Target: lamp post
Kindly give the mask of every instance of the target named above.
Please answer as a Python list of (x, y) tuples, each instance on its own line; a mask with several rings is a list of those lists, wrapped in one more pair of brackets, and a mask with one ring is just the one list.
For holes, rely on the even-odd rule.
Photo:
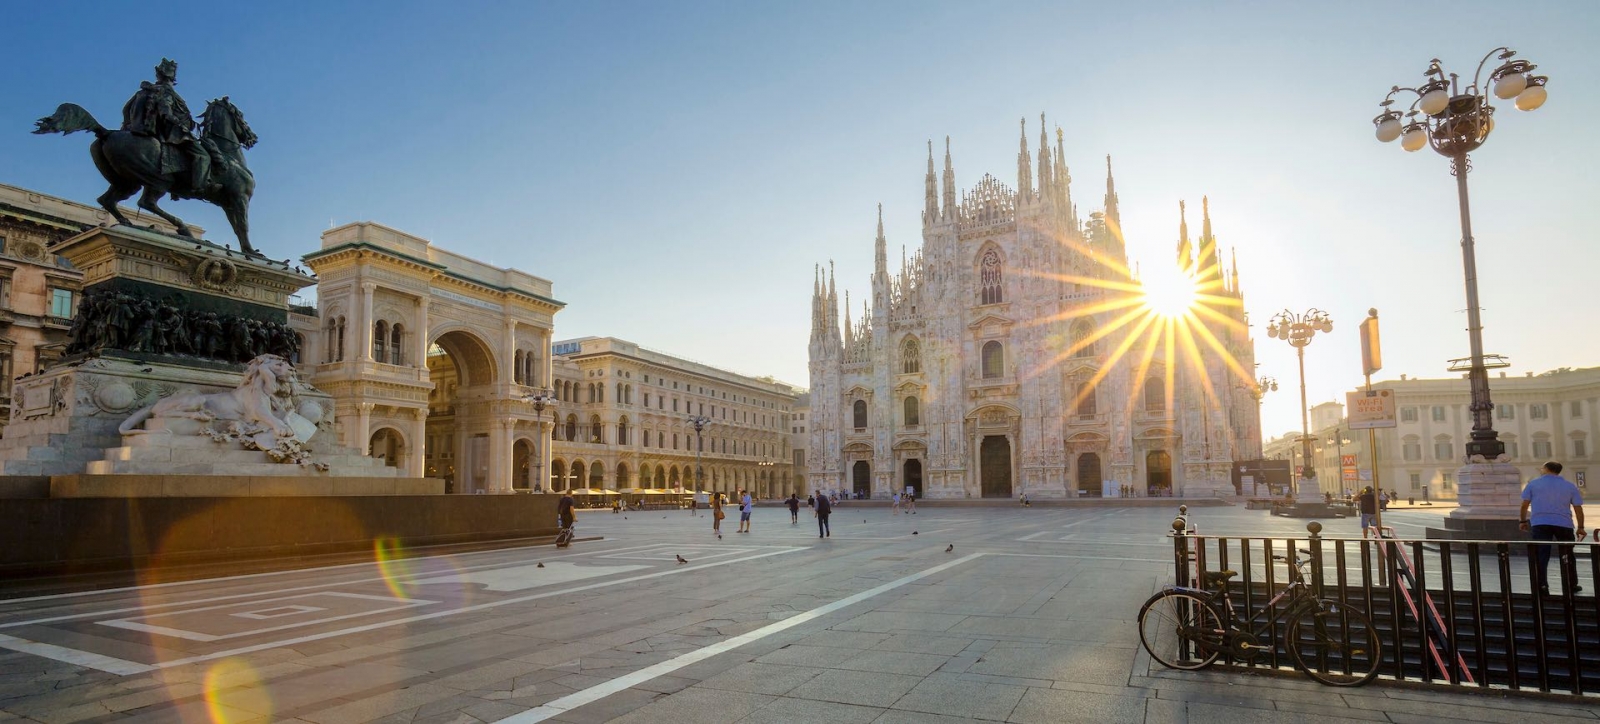
[(1340, 472), (1337, 481), (1338, 489), (1342, 494), (1344, 485), (1343, 472), (1343, 462), (1342, 449), (1343, 445), (1353, 443), (1350, 439), (1346, 438), (1342, 432), (1336, 427), (1333, 432), (1333, 434), (1327, 441), (1328, 445), (1335, 446), (1338, 463), (1335, 468)]
[[(1300, 378), (1302, 425), (1302, 479), (1307, 482), (1315, 481), (1315, 468), (1311, 465), (1313, 437), (1309, 433), (1304, 362), (1304, 350), (1317, 333), (1330, 333), (1333, 327), (1331, 318), (1326, 312), (1313, 308), (1301, 315), (1286, 309), (1273, 316), (1268, 327), (1269, 338), (1282, 339), (1295, 348), (1297, 352)], [(1296, 480), (1294, 494), (1297, 504), (1301, 506), (1301, 481)]]
[(546, 406), (550, 406), (554, 412), (553, 403), (555, 399), (550, 390), (545, 388), (540, 388), (533, 394), (523, 396), (523, 401), (531, 403), (535, 410), (535, 420), (538, 432), (536, 436), (537, 444), (535, 452), (536, 461), (534, 465), (535, 471), (534, 479), (540, 481), (535, 484), (540, 492), (544, 490), (542, 477), (543, 447), (547, 442), (547, 437), (544, 431), (542, 414)]
[[(1461, 89), (1458, 74), (1445, 74), (1438, 59), (1433, 59), (1424, 73), (1426, 82), (1415, 88), (1394, 86), (1379, 105), (1385, 110), (1374, 119), (1378, 141), (1389, 142), (1400, 139), (1403, 150), (1416, 151), (1427, 145), (1451, 160), (1451, 174), (1456, 176), (1471, 358), (1469, 377), (1473, 426), (1466, 448), (1469, 461), (1475, 457), (1492, 462), (1502, 455), (1505, 449), (1492, 425), (1493, 409), (1483, 351), (1474, 244), (1471, 229), (1467, 181), (1470, 165), (1468, 154), (1483, 145), (1495, 126), (1490, 95), (1502, 100), (1513, 100), (1515, 108), (1529, 112), (1542, 106), (1547, 97), (1547, 77), (1530, 74), (1537, 66), (1524, 60), (1513, 59), (1517, 52), (1503, 46), (1490, 51), (1480, 62), (1470, 85)], [(1408, 93), (1417, 96), (1404, 114), (1393, 108), (1397, 94)], [(1501, 62), (1485, 79), (1482, 72), (1492, 57)]]
[(704, 489), (703, 482), (703, 468), (701, 464), (701, 458), (703, 446), (702, 432), (711, 422), (711, 418), (697, 415), (688, 417), (687, 422), (692, 426), (696, 433), (696, 462), (695, 481), (696, 493)]

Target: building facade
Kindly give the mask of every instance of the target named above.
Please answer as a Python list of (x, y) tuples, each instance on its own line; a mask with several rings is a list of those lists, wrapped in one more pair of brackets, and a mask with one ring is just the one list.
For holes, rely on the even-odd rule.
[[(1540, 475), (1539, 467), (1552, 460), (1563, 463), (1565, 477), (1586, 486), (1591, 470), (1597, 468), (1593, 442), (1600, 438), (1600, 368), (1563, 369), (1519, 376), (1502, 375), (1491, 380), (1495, 428), (1506, 447), (1507, 461), (1516, 466), (1525, 481)], [(1375, 388), (1392, 390), (1396, 398), (1397, 427), (1376, 430), (1377, 486), (1415, 500), (1454, 500), (1457, 496), (1457, 474), (1465, 462), (1465, 444), (1471, 432), (1470, 389), (1466, 378), (1419, 379), (1406, 377), (1374, 383)], [(1371, 485), (1372, 451), (1366, 430), (1351, 430), (1338, 402), (1330, 402), (1315, 406), (1340, 412), (1313, 431), (1313, 459), (1321, 491), (1338, 493)], [(1266, 457), (1299, 460), (1298, 432), (1267, 442)], [(1355, 457), (1355, 480), (1344, 477), (1340, 454)]]
[[(64, 353), (71, 321), (76, 315), (83, 274), (51, 251), (51, 245), (112, 220), (106, 210), (0, 183), (0, 437), (10, 416), (12, 384), (14, 377), (38, 373)], [(122, 211), (136, 223), (170, 233), (175, 230), (163, 220), (127, 208)]]
[[(1041, 127), (1036, 166), (1024, 125), (1014, 189), (986, 174), (959, 202), (948, 138), (941, 180), (929, 142), (921, 246), (891, 275), (880, 212), (870, 290), (854, 319), (847, 290), (842, 310), (832, 268), (813, 285), (810, 351), (810, 416), (808, 471), (812, 489), (840, 489), (877, 497), (907, 486), (929, 498), (1233, 494), (1232, 460), (1258, 457), (1260, 437), (1253, 354), (1236, 273), (1224, 272), (1207, 209), (1199, 239), (1192, 243), (1180, 212), (1177, 267), (1202, 290), (1209, 313), (1178, 322), (1141, 308), (1138, 278), (1129, 267), (1109, 158), (1103, 209), (1082, 220), (1074, 203), (1059, 128), (1053, 152)], [(1190, 349), (1160, 342), (1168, 329), (1186, 334)]]
[[(554, 423), (553, 452), (546, 489), (713, 491), (727, 494), (742, 489), (762, 498), (782, 497), (797, 490), (787, 424), (797, 392), (789, 385), (767, 378), (749, 377), (610, 337), (583, 337), (554, 343), (554, 400), (544, 414)], [(517, 450), (520, 488), (545, 477), (536, 470), (527, 470), (528, 451)], [(701, 430), (696, 430), (691, 418), (702, 418)]]
[(303, 258), (318, 276), (316, 317), (297, 313), (290, 318), (303, 337), (300, 366), (310, 369), (312, 384), (334, 396), (336, 417), (346, 445), (380, 455), (412, 476), (442, 477), (451, 492), (509, 492), (513, 490), (513, 452), (519, 445), (548, 454), (549, 421), (540, 419), (524, 397), (552, 385), (550, 354), (554, 316), (564, 305), (552, 298), (552, 282), (518, 270), (496, 267), (444, 250), (421, 238), (370, 221), (333, 228), (322, 235), (321, 248)]

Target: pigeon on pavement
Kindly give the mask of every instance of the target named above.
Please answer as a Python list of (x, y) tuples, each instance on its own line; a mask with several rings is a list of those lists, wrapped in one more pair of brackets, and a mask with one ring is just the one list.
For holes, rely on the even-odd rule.
[(676, 559), (679, 564), (689, 563), (689, 561), (680, 555), (676, 555)]
[(953, 544), (949, 544), (951, 545), (948, 545), (946, 551), (944, 552), (950, 553), (948, 552), (953, 552)]
[(541, 562), (539, 562), (536, 567), (539, 568), (543, 568), (545, 567), (543, 563)]

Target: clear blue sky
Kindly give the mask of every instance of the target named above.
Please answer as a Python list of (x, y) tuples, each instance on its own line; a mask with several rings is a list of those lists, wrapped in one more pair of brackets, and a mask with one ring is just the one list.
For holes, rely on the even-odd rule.
[[(926, 139), (953, 136), (958, 183), (967, 188), (986, 173), (1014, 180), (1017, 118), (1045, 112), (1061, 126), (1082, 212), (1100, 204), (1104, 154), (1113, 153), (1130, 250), (1146, 268), (1172, 258), (1178, 200), (1210, 195), (1217, 236), (1237, 249), (1262, 370), (1285, 385), (1264, 405), (1269, 434), (1299, 426), (1292, 350), (1259, 331), (1273, 311), (1318, 306), (1333, 313), (1337, 330), (1308, 350), (1311, 401), (1328, 400), (1360, 381), (1355, 323), (1374, 305), (1385, 319), (1386, 375), (1442, 376), (1445, 360), (1467, 354), (1454, 189), (1445, 159), (1375, 142), (1369, 120), (1390, 85), (1414, 82), (1432, 56), (1464, 74), (1493, 46), (1511, 44), (1551, 76), (1549, 103), (1535, 114), (1502, 107), (1494, 137), (1474, 159), (1473, 187), (1488, 350), (1511, 356), (1511, 374), (1600, 363), (1595, 323), (1599, 236), (1590, 211), (1600, 194), (1594, 124), (1600, 116), (1600, 4), (1587, 2), (1463, 3), (1206, 3), (311, 3), (170, 5), (142, 22), (128, 4), (18, 3), (4, 9), (8, 37), (0, 49), (0, 181), (91, 203), (105, 186), (88, 162), (85, 137), (29, 136), (32, 120), (71, 100), (110, 121), (163, 54), (180, 61), (180, 90), (197, 111), (209, 97), (230, 94), (262, 139), (248, 157), (259, 181), (252, 217), (255, 243), (277, 258), (313, 251), (328, 224), (373, 219), (469, 255), (550, 278), (568, 308), (557, 317), (557, 336), (614, 335), (733, 369), (805, 383), (812, 264), (836, 259), (841, 282), (859, 297), (870, 271), (875, 205), (882, 201), (891, 248), (918, 245)], [(229, 240), (221, 214), (195, 201), (167, 208)]]

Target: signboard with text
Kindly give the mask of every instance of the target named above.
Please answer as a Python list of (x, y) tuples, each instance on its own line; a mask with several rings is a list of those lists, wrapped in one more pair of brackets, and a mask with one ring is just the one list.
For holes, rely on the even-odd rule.
[(1341, 455), (1341, 466), (1345, 468), (1354, 468), (1357, 464), (1357, 456), (1352, 454)]
[(1358, 429), (1393, 428), (1397, 426), (1397, 419), (1393, 391), (1385, 389), (1356, 391), (1347, 393), (1347, 411), (1350, 429)]

